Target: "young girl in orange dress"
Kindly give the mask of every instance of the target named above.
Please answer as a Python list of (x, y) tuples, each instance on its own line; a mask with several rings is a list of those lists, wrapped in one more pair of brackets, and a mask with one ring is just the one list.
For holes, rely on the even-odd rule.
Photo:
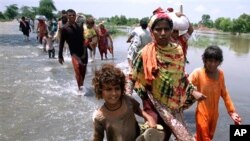
[(93, 117), (94, 132), (93, 136), (92, 141), (103, 141), (106, 132), (107, 141), (135, 141), (139, 135), (140, 131), (135, 115), (136, 114), (143, 117), (148, 122), (150, 127), (156, 127), (156, 124), (151, 116), (145, 112), (141, 110), (139, 102), (138, 102), (130, 96), (124, 94), (125, 88), (125, 76), (123, 72), (118, 68), (111, 64), (104, 64), (100, 69), (95, 72), (95, 75), (92, 81), (96, 95), (96, 99), (103, 99), (104, 103), (101, 107), (94, 112)]
[(215, 132), (218, 119), (219, 115), (219, 100), (221, 96), (223, 99), (229, 115), (236, 124), (240, 124), (241, 120), (240, 116), (236, 112), (235, 108), (227, 90), (224, 78), (224, 74), (222, 70), (217, 67), (222, 63), (223, 59), (222, 50), (217, 46), (209, 46), (205, 51), (202, 56), (204, 67), (198, 68), (196, 69), (190, 74), (189, 79), (197, 88), (197, 90), (207, 96), (206, 100), (199, 101), (196, 109), (196, 141), (211, 141), (213, 138)]

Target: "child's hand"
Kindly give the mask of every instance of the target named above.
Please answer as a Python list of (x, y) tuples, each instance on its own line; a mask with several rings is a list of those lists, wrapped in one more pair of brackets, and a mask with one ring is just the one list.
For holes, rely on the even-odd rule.
[(203, 94), (195, 90), (194, 90), (192, 94), (197, 101), (199, 101), (203, 100), (207, 98), (208, 97)]
[(149, 120), (147, 121), (150, 128), (156, 128), (157, 124), (155, 120), (153, 118), (149, 118), (151, 119), (147, 119)]
[(241, 118), (237, 113), (233, 112), (231, 112), (230, 115), (231, 119), (232, 118), (236, 125), (240, 125), (241, 123)]

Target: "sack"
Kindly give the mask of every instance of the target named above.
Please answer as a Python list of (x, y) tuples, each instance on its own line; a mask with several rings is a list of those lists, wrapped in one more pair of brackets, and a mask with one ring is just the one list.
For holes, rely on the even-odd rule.
[(172, 20), (173, 22), (173, 29), (176, 30), (187, 30), (189, 27), (189, 21), (187, 17), (185, 16), (177, 17), (175, 13), (173, 11), (172, 13), (168, 13), (168, 14)]
[[(163, 130), (163, 127), (161, 125), (157, 125), (156, 129), (154, 128), (149, 128), (149, 127), (145, 129), (141, 135), (137, 137), (136, 141), (163, 141), (165, 136), (165, 134)], [(158, 129), (159, 128), (161, 129)]]

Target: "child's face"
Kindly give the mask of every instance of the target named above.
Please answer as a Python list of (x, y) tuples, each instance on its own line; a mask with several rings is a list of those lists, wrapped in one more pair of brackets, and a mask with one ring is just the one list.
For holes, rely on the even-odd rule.
[(206, 59), (205, 66), (206, 70), (211, 73), (213, 73), (217, 71), (217, 69), (221, 62), (219, 60), (213, 59)]
[(108, 85), (103, 85), (102, 88), (102, 97), (105, 101), (107, 103), (111, 104), (115, 104), (119, 102), (121, 95), (121, 89), (120, 85), (112, 85), (106, 84)]

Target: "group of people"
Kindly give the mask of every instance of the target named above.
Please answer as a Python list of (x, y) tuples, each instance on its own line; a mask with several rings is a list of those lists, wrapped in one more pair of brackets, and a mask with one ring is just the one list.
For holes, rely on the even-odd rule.
[(79, 90), (83, 90), (83, 85), (85, 77), (87, 64), (88, 64), (88, 49), (89, 51), (90, 57), (90, 61), (94, 61), (95, 57), (96, 50), (97, 44), (100, 52), (101, 58), (102, 61), (105, 54), (105, 56), (106, 60), (107, 58), (107, 51), (109, 50), (112, 54), (113, 56), (113, 42), (111, 37), (108, 31), (105, 27), (103, 23), (100, 23), (97, 28), (95, 25), (95, 22), (93, 17), (89, 17), (86, 19), (86, 23), (83, 23), (83, 22), (82, 18), (77, 17), (76, 12), (72, 9), (70, 9), (66, 11), (66, 13), (67, 21), (60, 30), (59, 52), (58, 59), (60, 64), (64, 63), (63, 51), (65, 46), (66, 42), (72, 59), (72, 62), (74, 69), (78, 87)]
[(107, 59), (108, 59), (107, 55), (108, 51), (112, 54), (112, 57), (114, 57), (113, 48), (113, 41), (111, 36), (105, 26), (103, 22), (100, 22), (97, 26), (93, 17), (90, 17), (86, 19), (86, 24), (84, 24), (84, 40), (85, 38), (84, 45), (89, 49), (90, 61), (91, 62), (93, 62), (95, 60), (96, 50), (97, 45), (98, 47), (101, 58), (102, 61), (104, 58)]
[[(103, 141), (105, 134), (108, 141), (126, 141), (128, 140), (139, 141), (140, 134), (138, 124), (134, 114), (136, 114), (142, 117), (147, 121), (150, 128), (156, 128), (158, 124), (162, 125), (164, 133), (163, 141), (168, 141), (172, 133), (177, 141), (190, 141), (194, 140), (201, 141), (208, 141), (212, 140), (215, 132), (218, 119), (219, 100), (222, 96), (229, 115), (236, 125), (241, 123), (241, 118), (237, 113), (226, 87), (223, 72), (219, 67), (223, 61), (223, 52), (218, 46), (212, 45), (206, 48), (202, 56), (203, 66), (194, 70), (189, 76), (185, 71), (187, 45), (173, 39), (174, 34), (178, 34), (173, 29), (173, 21), (170, 17), (167, 12), (161, 10), (154, 12), (148, 23), (148, 29), (151, 35), (152, 40), (140, 49), (136, 50), (132, 49), (132, 53), (128, 57), (131, 70), (129, 74), (129, 78), (133, 83), (133, 88), (140, 97), (142, 101), (143, 109), (140, 109), (139, 103), (130, 95), (126, 93), (126, 77), (124, 73), (113, 64), (104, 64), (100, 69), (96, 71), (92, 81), (97, 99), (104, 99), (103, 105), (93, 113), (93, 121), (94, 131), (92, 141)], [(195, 116), (196, 122), (196, 132), (194, 136), (189, 132), (185, 124), (183, 114), (184, 110), (188, 108), (197, 101)], [(188, 38), (192, 33), (192, 27), (181, 37), (177, 37), (186, 42)], [(162, 135), (151, 132), (151, 135), (155, 135), (155, 139)], [(138, 44), (138, 40), (135, 40), (135, 45)], [(151, 137), (147, 136), (144, 141)], [(131, 34), (131, 36), (136, 36), (136, 34)], [(130, 42), (130, 36), (127, 42)], [(137, 54), (134, 57), (132, 54)]]
[[(158, 124), (162, 125), (164, 134), (159, 134), (163, 141), (168, 141), (173, 133), (176, 140), (185, 141), (190, 141), (195, 140), (199, 141), (212, 140), (215, 132), (218, 119), (219, 100), (222, 96), (229, 115), (236, 125), (241, 123), (241, 118), (237, 113), (226, 87), (223, 72), (219, 67), (223, 61), (223, 52), (218, 46), (212, 45), (206, 48), (202, 56), (203, 66), (194, 70), (191, 74), (187, 75), (185, 71), (185, 65), (187, 61), (187, 42), (193, 31), (192, 25), (189, 22), (189, 28), (185, 34), (180, 35), (178, 29), (173, 29), (173, 21), (166, 11), (158, 8), (148, 20), (144, 19), (140, 20), (140, 27), (132, 31), (127, 41), (130, 45), (129, 50), (128, 59), (130, 70), (128, 77), (121, 70), (113, 64), (105, 64), (99, 69), (95, 71), (92, 83), (95, 93), (97, 99), (104, 99), (104, 104), (93, 113), (93, 125), (94, 131), (92, 141), (103, 141), (106, 135), (107, 141), (141, 141), (137, 138), (141, 135), (139, 124), (135, 115), (136, 114), (144, 118), (150, 128), (157, 128)], [(67, 42), (71, 58), (79, 91), (83, 89), (84, 82), (88, 60), (88, 50), (90, 51), (91, 61), (94, 61), (95, 51), (96, 45), (99, 44), (99, 48), (101, 59), (107, 58), (107, 51), (113, 52), (112, 47), (108, 47), (108, 42), (112, 40), (102, 22), (99, 26), (99, 30), (95, 26), (94, 18), (88, 18), (85, 25), (78, 18), (74, 9), (69, 9), (64, 14), (60, 29), (58, 62), (64, 64), (63, 50)], [(196, 132), (194, 136), (189, 132), (184, 120), (183, 112), (196, 102), (197, 104), (195, 115), (196, 123)], [(133, 88), (142, 100), (142, 110), (140, 107), (140, 103), (133, 98), (131, 91), (127, 94), (126, 84), (127, 78), (133, 83)], [(22, 22), (22, 28), (26, 27), (28, 23)], [(46, 38), (53, 39), (46, 34)], [(25, 31), (25, 36), (30, 32)], [(178, 16), (185, 16), (182, 13)]]
[[(55, 54), (54, 41), (57, 41), (59, 43), (59, 47), (58, 60), (60, 64), (64, 63), (63, 51), (68, 50), (72, 58), (72, 62), (74, 69), (78, 87), (79, 91), (83, 89), (83, 84), (86, 72), (86, 69), (88, 61), (88, 55), (87, 51), (89, 50), (90, 58), (90, 62), (94, 61), (95, 57), (96, 50), (97, 44), (99, 49), (101, 60), (105, 57), (105, 59), (108, 59), (107, 55), (108, 51), (112, 54), (112, 57), (114, 57), (113, 48), (113, 43), (112, 38), (108, 31), (105, 27), (103, 21), (97, 26), (93, 17), (88, 17), (85, 21), (85, 18), (81, 15), (76, 13), (72, 8), (66, 11), (62, 9), (61, 16), (58, 21), (52, 20), (50, 26), (46, 23), (45, 19), (38, 18), (37, 32), (38, 34), (37, 38), (40, 44), (42, 44), (44, 52), (48, 52), (49, 58), (55, 58)], [(20, 29), (28, 40), (29, 34), (31, 30), (29, 24), (23, 16), (20, 22)]]

